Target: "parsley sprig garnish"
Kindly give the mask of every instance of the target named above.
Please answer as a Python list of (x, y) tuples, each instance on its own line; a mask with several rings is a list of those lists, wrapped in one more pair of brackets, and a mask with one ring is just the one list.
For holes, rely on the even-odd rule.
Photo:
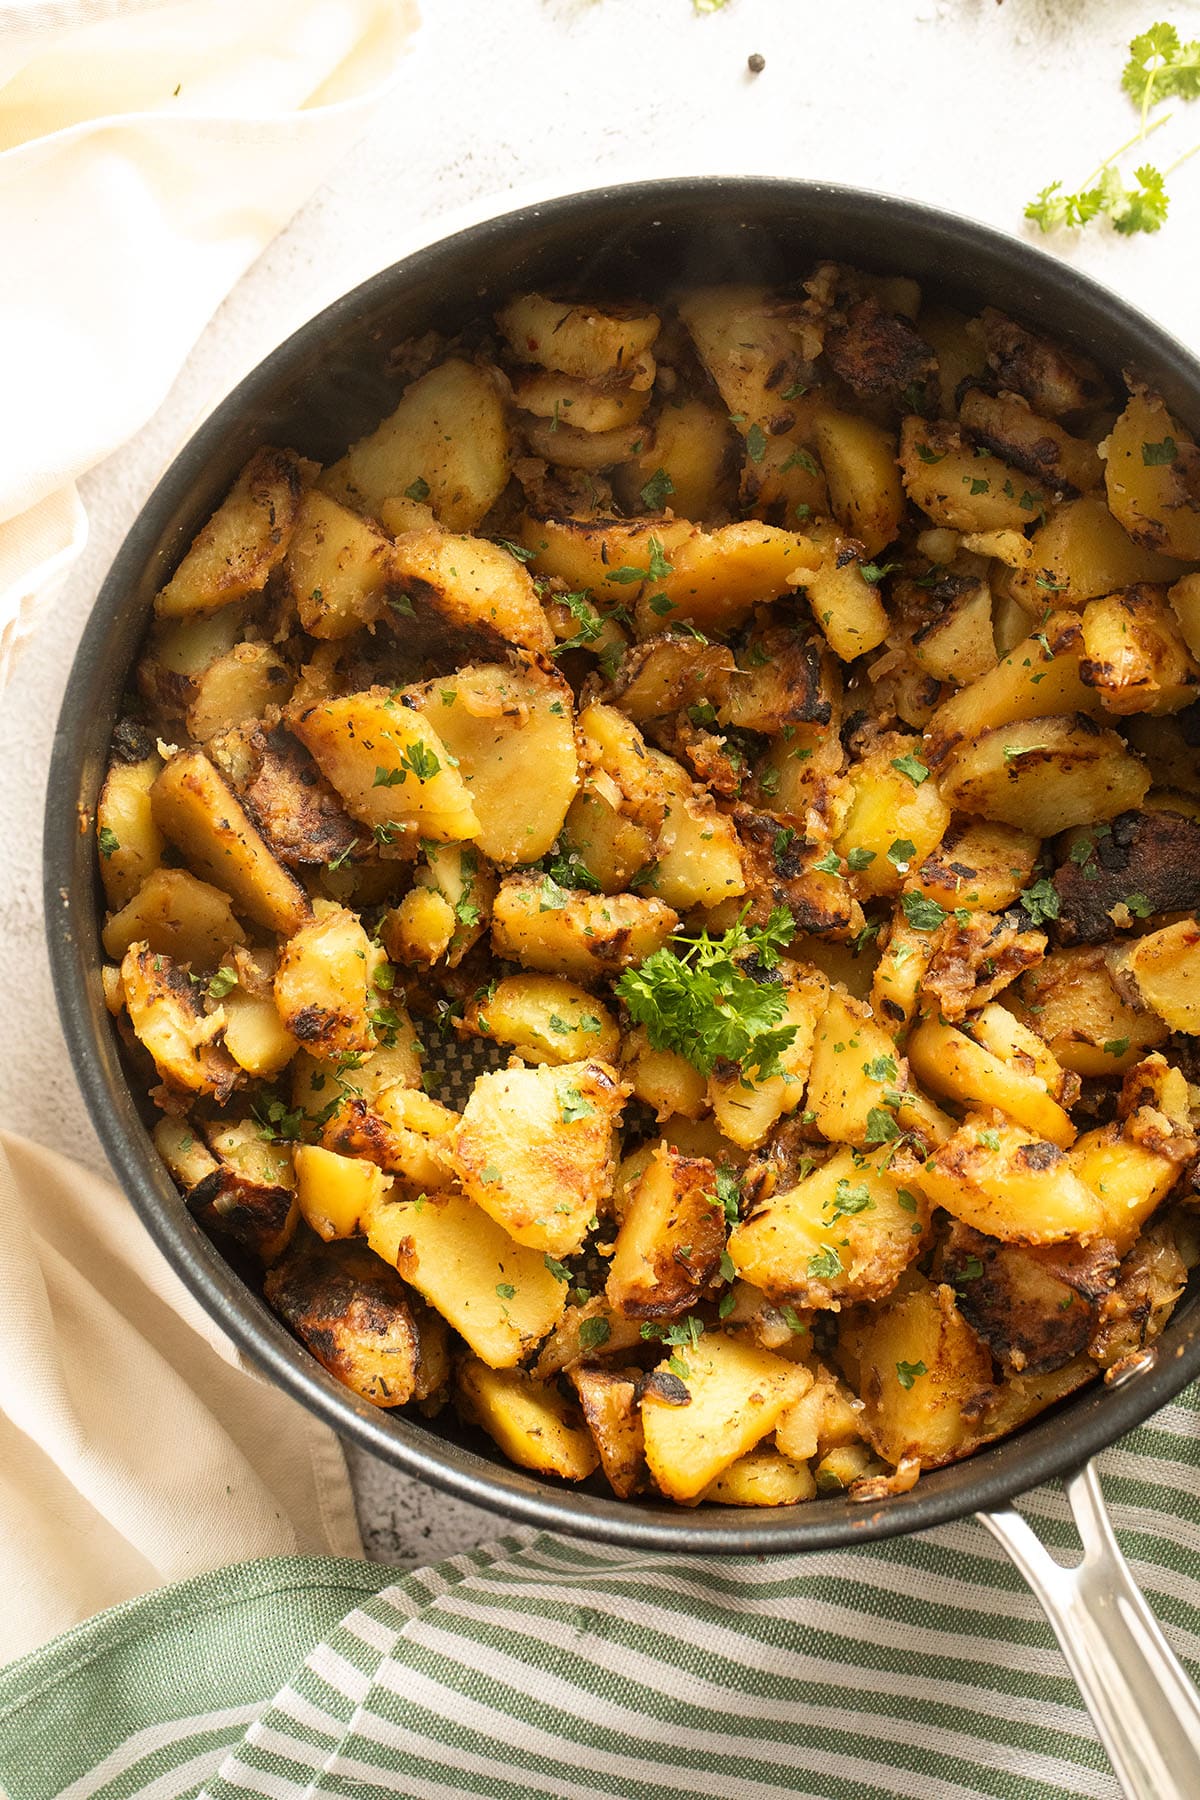
[(744, 916), (716, 940), (705, 931), (693, 938), (680, 933), (636, 968), (625, 971), (615, 987), (634, 1021), (645, 1028), (653, 1048), (677, 1051), (706, 1075), (720, 1062), (739, 1064), (745, 1076), (753, 1069), (761, 1081), (784, 1072), (779, 1058), (796, 1036), (796, 1026), (781, 1024), (787, 1005), (787, 989), (771, 976), (783, 951), (795, 936), (796, 923), (788, 907), (776, 907), (763, 928), (748, 927)]
[(1169, 121), (1171, 114), (1163, 114), (1150, 121), (1150, 112), (1170, 97), (1188, 101), (1200, 97), (1200, 39), (1184, 43), (1173, 25), (1159, 21), (1130, 41), (1130, 56), (1122, 76), (1122, 86), (1140, 111), (1139, 131), (1095, 166), (1075, 193), (1065, 192), (1060, 180), (1047, 185), (1025, 209), (1025, 217), (1038, 224), (1044, 233), (1058, 227), (1079, 229), (1103, 214), (1109, 218), (1115, 231), (1122, 235), (1157, 231), (1167, 217), (1169, 200), (1165, 185), (1171, 174), (1200, 149), (1199, 143), (1180, 156), (1164, 171), (1145, 161), (1133, 170), (1134, 186), (1127, 186), (1119, 166), (1121, 158)]

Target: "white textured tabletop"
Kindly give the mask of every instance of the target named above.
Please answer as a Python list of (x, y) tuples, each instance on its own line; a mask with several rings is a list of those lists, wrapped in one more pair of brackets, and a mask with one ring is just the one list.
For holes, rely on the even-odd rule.
[[(1150, 0), (735, 0), (707, 17), (679, 0), (425, 0), (426, 18), (399, 90), (374, 127), (237, 287), (208, 327), (158, 416), (82, 485), (92, 529), (89, 547), (0, 699), (0, 983), (9, 1049), (0, 1060), (0, 1123), (103, 1168), (59, 1033), (43, 943), (40, 891), (40, 816), (51, 739), (76, 641), (104, 571), (155, 480), (201, 416), (280, 339), (330, 299), (416, 244), (440, 236), (449, 214), (505, 210), (516, 194), (560, 192), (638, 176), (704, 172), (764, 173), (841, 181), (923, 199), (1021, 233), (1024, 201), (1055, 177), (1072, 187), (1136, 126), (1118, 83), (1128, 39), (1160, 13)], [(1119, 239), (1106, 228), (1050, 244), (1200, 348), (1200, 157), (1178, 173), (1172, 218), (1157, 236)], [(353, 1465), (365, 1538), (373, 1555), (405, 1565), (450, 1553), (495, 1532), (496, 1520), (356, 1454)], [(1164, 163), (1200, 138), (1200, 104), (1162, 133)], [(1200, 3), (1162, 8), (1186, 38), (1200, 36)], [(746, 70), (752, 52), (766, 58), (760, 75)]]

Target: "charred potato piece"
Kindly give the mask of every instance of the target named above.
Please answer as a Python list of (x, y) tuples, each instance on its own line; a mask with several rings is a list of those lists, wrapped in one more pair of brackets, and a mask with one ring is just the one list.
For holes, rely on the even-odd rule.
[(250, 1253), (268, 1267), (284, 1252), (293, 1237), (299, 1217), (290, 1146), (265, 1139), (260, 1121), (253, 1117), (209, 1129), (208, 1142), (217, 1166), (186, 1193), (188, 1208), (210, 1234)]
[(342, 863), (367, 856), (372, 836), (353, 820), (305, 747), (281, 726), (265, 728), (256, 724), (225, 729), (210, 739), (206, 750), (242, 803), (246, 813), (278, 860), (293, 869)]
[(964, 532), (1014, 528), (1020, 531), (1048, 508), (1051, 496), (1045, 486), (971, 442), (960, 427), (911, 415), (902, 424), (899, 457), (906, 494), (937, 525)]
[(377, 1008), (371, 978), (380, 960), (355, 914), (323, 901), (315, 918), (288, 940), (282, 951), (274, 983), (275, 1000), (282, 1020), (294, 1037), (318, 1054), (344, 1055), (373, 1050), (376, 1040), (371, 1014)]
[(354, 1392), (384, 1409), (427, 1397), (445, 1380), (444, 1326), (419, 1307), (395, 1271), (364, 1245), (352, 1243), (308, 1244), (298, 1246), (268, 1272), (263, 1292), (269, 1304), (329, 1372)]
[(528, 572), (509, 551), (481, 539), (435, 531), (413, 531), (398, 537), (391, 558), (391, 573), (399, 591), (391, 604), (406, 649), (424, 650), (427, 643), (454, 667), (467, 658), (497, 654), (512, 644), (548, 654), (554, 648), (554, 638)]
[(643, 1427), (637, 1400), (637, 1380), (641, 1371), (613, 1371), (577, 1366), (570, 1371), (569, 1378), (576, 1391), (582, 1412), (610, 1487), (619, 1498), (628, 1498), (642, 1490), (647, 1480)]
[(1171, 1030), (1200, 1036), (1200, 929), (1195, 920), (1185, 919), (1140, 938), (1116, 952), (1110, 965), (1118, 986), (1128, 994), (1140, 1009), (1153, 1011)]
[(993, 307), (984, 307), (980, 319), (989, 364), (1003, 388), (1022, 395), (1043, 416), (1053, 419), (1101, 406), (1109, 399), (1109, 390), (1101, 372), (1092, 361), (1033, 331)]
[(1092, 812), (1088, 821), (1112, 819), (1109, 830), (1097, 825), (1080, 838), (1052, 877), (1060, 906), (1055, 930), (1061, 942), (1068, 944), (1093, 944), (1106, 941), (1138, 920), (1162, 912), (1190, 911), (1200, 905), (1200, 822), (1173, 811), (1135, 810), (1139, 802), (1133, 801), (1115, 817), (1104, 812)]
[(962, 1316), (1008, 1372), (1038, 1375), (1060, 1368), (1088, 1348), (1104, 1300), (1116, 1280), (1117, 1260), (1113, 1246), (1102, 1238), (1085, 1248), (1072, 1242), (1037, 1248), (1008, 1244), (955, 1222), (940, 1252), (941, 1277), (954, 1288)]

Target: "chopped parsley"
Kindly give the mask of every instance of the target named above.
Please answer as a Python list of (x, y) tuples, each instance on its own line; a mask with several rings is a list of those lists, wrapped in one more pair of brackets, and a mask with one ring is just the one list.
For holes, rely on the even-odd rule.
[(755, 1070), (760, 1080), (783, 1072), (779, 1056), (792, 1044), (797, 1027), (781, 1023), (787, 1007), (786, 988), (771, 975), (795, 934), (795, 919), (787, 907), (778, 907), (761, 929), (745, 925), (744, 916), (718, 939), (704, 931), (694, 938), (679, 933), (672, 941), (678, 948), (665, 947), (652, 953), (639, 967), (626, 970), (615, 986), (635, 1023), (644, 1026), (653, 1048), (678, 1051), (704, 1074), (710, 1074), (719, 1061), (737, 1063), (745, 1074)]

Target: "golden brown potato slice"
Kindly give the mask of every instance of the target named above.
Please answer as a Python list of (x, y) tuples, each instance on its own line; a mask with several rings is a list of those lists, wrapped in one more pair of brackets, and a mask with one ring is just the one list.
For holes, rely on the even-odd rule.
[(904, 495), (896, 460), (897, 443), (893, 435), (875, 423), (856, 414), (823, 408), (816, 414), (815, 435), (828, 485), (833, 514), (845, 531), (862, 544), (868, 556), (875, 557), (898, 536), (904, 512)]
[(876, 585), (867, 580), (862, 569), (860, 545), (819, 524), (813, 527), (811, 538), (818, 560), (814, 566), (802, 567), (791, 582), (798, 595), (806, 598), (816, 621), (834, 654), (847, 663), (881, 645), (888, 633), (888, 619)]
[(910, 1190), (890, 1169), (888, 1152), (857, 1156), (843, 1147), (824, 1165), (802, 1178), (797, 1185), (768, 1199), (764, 1207), (733, 1229), (728, 1250), (738, 1274), (773, 1299), (819, 1310), (887, 1295), (920, 1251), (930, 1212), (923, 1196)]
[(656, 1485), (668, 1497), (686, 1503), (698, 1498), (705, 1488), (774, 1429), (779, 1417), (809, 1383), (808, 1372), (726, 1332), (708, 1333), (660, 1366), (646, 1383), (641, 1404), (647, 1463)]
[(530, 969), (570, 976), (585, 983), (638, 964), (663, 945), (679, 925), (678, 915), (661, 901), (631, 894), (601, 895), (561, 888), (548, 876), (517, 875), (505, 878), (498, 891), (493, 911), (492, 940), (497, 954)]
[(1069, 434), (1061, 425), (1039, 416), (1022, 396), (1009, 393), (990, 394), (983, 387), (973, 387), (964, 394), (958, 416), (974, 440), (1010, 465), (1054, 488), (1085, 492), (1100, 486), (1105, 470), (1094, 444)]
[(111, 762), (96, 806), (96, 833), (101, 877), (108, 906), (115, 910), (127, 906), (147, 878), (160, 864), (164, 840), (153, 818), (150, 794), (163, 762), (149, 741), (139, 737), (131, 746), (135, 754), (128, 760), (119, 752)]
[(1048, 603), (1061, 607), (1080, 607), (1089, 599), (1109, 594), (1139, 582), (1169, 582), (1183, 573), (1183, 566), (1175, 559), (1133, 542), (1109, 511), (1103, 494), (1091, 493), (1059, 505), (1031, 536), (1029, 561), (1010, 578), (1009, 590), (1031, 615), (1040, 618)]
[(616, 375), (632, 379), (635, 388), (651, 386), (654, 365), (646, 357), (660, 330), (660, 320), (654, 312), (636, 307), (598, 306), (560, 301), (538, 293), (527, 293), (512, 300), (496, 314), (496, 321), (514, 356), (523, 363), (533, 363), (584, 380)]
[(745, 894), (746, 884), (737, 832), (731, 820), (718, 810), (710, 791), (693, 780), (676, 760), (651, 747), (645, 756), (663, 788), (664, 814), (657, 838), (655, 864), (640, 886), (680, 912), (696, 906), (708, 908)]
[(1118, 986), (1130, 993), (1140, 1007), (1152, 1010), (1173, 1031), (1200, 1036), (1200, 927), (1194, 919), (1185, 919), (1142, 937), (1113, 953), (1110, 965)]
[(1009, 1002), (1023, 1020), (1044, 1039), (1059, 1065), (1082, 1076), (1106, 1078), (1132, 1067), (1145, 1051), (1164, 1041), (1169, 1029), (1157, 1013), (1124, 1000), (1117, 989), (1103, 948), (1080, 947), (1052, 950), (1042, 963), (1022, 976)]
[(940, 841), (950, 821), (950, 811), (939, 791), (938, 783), (914, 749), (913, 742), (893, 733), (880, 739), (879, 746), (849, 768), (848, 777), (851, 787), (850, 804), (836, 848), (857, 872), (861, 892), (874, 897), (900, 892), (908, 866), (926, 858)]
[(628, 1498), (642, 1489), (646, 1481), (645, 1449), (642, 1422), (636, 1399), (636, 1379), (641, 1376), (639, 1370), (612, 1371), (576, 1366), (570, 1370), (569, 1378), (576, 1391), (584, 1417), (595, 1444), (605, 1476), (617, 1497)]
[(221, 731), (261, 718), (272, 707), (282, 707), (290, 698), (295, 676), (270, 645), (244, 641), (213, 661), (196, 680), (194, 696), (186, 712), (186, 731), (199, 743), (206, 743)]
[(518, 666), (491, 664), (461, 668), (453, 675), (406, 690), (406, 697), (428, 729), (436, 734), (453, 760), (478, 828), (457, 834), (471, 837), (483, 854), (502, 864), (534, 863), (549, 851), (558, 835), (578, 786), (578, 766), (573, 727), (573, 702), (570, 688), (560, 677), (529, 662)]
[(768, 1447), (753, 1451), (738, 1459), (705, 1490), (701, 1498), (709, 1503), (750, 1507), (769, 1507), (794, 1504), (816, 1498), (818, 1484), (807, 1466), (793, 1462), (775, 1449)]
[(226, 780), (201, 751), (182, 751), (170, 758), (150, 790), (153, 815), (158, 828), (180, 849), (195, 869), (228, 895), (244, 915), (271, 930), (290, 935), (308, 919), (310, 910), (307, 896), (291, 874), (281, 866), (251, 822)]
[(304, 630), (319, 640), (338, 640), (349, 636), (378, 617), (383, 609), (391, 576), (391, 547), (386, 537), (365, 520), (326, 493), (314, 489), (305, 495), (285, 561), (286, 578)]
[(907, 1042), (907, 1052), (913, 1072), (926, 1088), (956, 1104), (967, 1107), (995, 1106), (1015, 1123), (1062, 1149), (1070, 1148), (1077, 1130), (1036, 1071), (1022, 1065), (1016, 1056), (1010, 1062), (970, 1035), (970, 1029), (960, 1029), (937, 1018), (926, 1018), (915, 1029)]
[(418, 1089), (398, 1082), (381, 1090), (369, 1101), (351, 1095), (340, 1101), (333, 1110), (322, 1109), (321, 1137), (325, 1147), (340, 1154), (365, 1158), (389, 1173), (398, 1175), (420, 1187), (441, 1188), (451, 1180), (450, 1138), (460, 1116)]
[(597, 1212), (611, 1194), (614, 1170), (612, 1136), (626, 1092), (610, 1065), (592, 1059), (583, 1062), (508, 1069), (478, 1076), (451, 1144), (452, 1163), (466, 1195), (504, 1227), (514, 1240), (558, 1258), (578, 1251)]
[(805, 1104), (820, 1132), (831, 1141), (864, 1147), (892, 1140), (902, 1132), (913, 1132), (931, 1146), (945, 1141), (954, 1127), (952, 1122), (924, 1095), (907, 1085), (907, 1074), (897, 1061), (893, 1041), (862, 1004), (835, 990), (818, 1022)]
[(795, 302), (781, 300), (764, 287), (734, 284), (687, 290), (678, 301), (678, 313), (714, 381), (729, 414), (738, 416), (743, 434), (753, 425), (789, 427), (795, 415), (795, 403), (811, 380), (810, 360), (820, 349), (820, 338)]
[(979, 815), (1048, 837), (1077, 824), (1108, 820), (1140, 804), (1151, 782), (1147, 769), (1129, 752), (1120, 736), (1083, 718), (1062, 716), (1027, 720), (987, 731), (954, 751), (939, 772), (941, 792), (956, 810)]
[(937, 1467), (966, 1455), (979, 1439), (974, 1419), (977, 1404), (993, 1385), (990, 1354), (962, 1318), (949, 1285), (933, 1286), (913, 1271), (887, 1301), (844, 1315), (839, 1334), (839, 1358), (852, 1386), (865, 1403), (861, 1426), (880, 1455), (894, 1465), (909, 1457), (919, 1458), (922, 1467)]
[(610, 1010), (590, 992), (565, 978), (533, 974), (504, 977), (488, 992), (474, 996), (463, 1015), (462, 1030), (513, 1047), (525, 1062), (562, 1065), (594, 1057), (612, 1063), (621, 1047), (618, 1027)]
[(993, 596), (988, 584), (981, 580), (954, 576), (951, 580), (963, 583), (933, 618), (913, 632), (910, 645), (912, 658), (921, 670), (939, 682), (961, 686), (978, 679), (997, 664), (997, 648), (993, 622)]
[(309, 1241), (275, 1264), (263, 1284), (266, 1300), (325, 1368), (351, 1390), (379, 1407), (388, 1408), (426, 1397), (445, 1381), (445, 1341), (439, 1341), (439, 1321), (422, 1317), (399, 1275), (364, 1245), (347, 1243), (317, 1245)]
[(702, 523), (724, 510), (732, 494), (737, 442), (724, 410), (699, 397), (672, 395), (654, 419), (653, 434), (635, 459), (618, 472), (616, 484), (626, 504), (632, 505), (634, 496), (643, 502), (664, 493), (669, 506), (681, 518)]
[(293, 1154), (297, 1199), (301, 1213), (307, 1224), (325, 1241), (356, 1236), (368, 1215), (382, 1204), (389, 1185), (386, 1177), (376, 1164), (366, 1159), (343, 1156), (318, 1145), (297, 1144)]
[(297, 1040), (318, 1054), (335, 1056), (371, 1051), (377, 1041), (371, 1015), (379, 1005), (371, 979), (381, 960), (356, 915), (329, 902), (317, 902), (315, 917), (283, 945), (274, 982), (275, 1001), (285, 1026)]
[(695, 1066), (675, 1050), (653, 1048), (643, 1027), (639, 1027), (625, 1036), (621, 1052), (621, 1071), (635, 1098), (654, 1110), (659, 1121), (678, 1116), (697, 1119), (708, 1110), (708, 1086), (706, 1078)]
[(210, 612), (262, 590), (271, 572), (283, 559), (298, 518), (301, 497), (316, 472), (316, 466), (290, 451), (263, 447), (250, 459), (225, 500), (200, 531), (168, 583), (155, 598), (155, 613), (162, 618), (183, 618), (194, 613)]
[(630, 383), (612, 375), (590, 379), (564, 374), (558, 370), (530, 368), (512, 375), (511, 382), (514, 402), (518, 408), (552, 422), (551, 429), (565, 428), (589, 434), (604, 434), (636, 424), (646, 409), (651, 394), (647, 388), (633, 388)]
[(826, 1456), (830, 1451), (859, 1442), (862, 1436), (861, 1419), (863, 1405), (842, 1380), (818, 1361), (814, 1361), (812, 1386), (780, 1417), (775, 1434), (776, 1444), (782, 1453), (794, 1462), (804, 1463)]
[(407, 603), (393, 597), (398, 629), (405, 644), (436, 641), (445, 653), (459, 660), (465, 656), (496, 655), (512, 644), (547, 654), (554, 649), (554, 637), (530, 577), (520, 561), (507, 550), (483, 539), (432, 531), (411, 531), (398, 537), (391, 558), (391, 573)]
[(451, 750), (429, 719), (407, 702), (408, 692), (374, 687), (294, 711), (288, 721), (346, 804), (347, 811), (377, 834), (400, 839), (419, 836), (447, 842), (478, 837), (481, 825)]
[(1074, 1174), (1096, 1195), (1103, 1214), (1103, 1235), (1112, 1241), (1119, 1256), (1129, 1252), (1146, 1221), (1171, 1190), (1193, 1147), (1189, 1134), (1172, 1130), (1169, 1122), (1153, 1107), (1136, 1109), (1127, 1120), (1113, 1122), (1080, 1136), (1069, 1155)]
[(780, 1117), (796, 1113), (804, 1094), (804, 1085), (812, 1063), (815, 1035), (828, 1000), (829, 985), (819, 971), (784, 964), (786, 1003), (779, 1026), (793, 1029), (792, 1041), (779, 1054), (780, 1073), (767, 1075), (743, 1069), (736, 1064), (719, 1064), (708, 1077), (708, 1096), (718, 1128), (734, 1143), (747, 1150), (763, 1142)]
[(119, 961), (134, 942), (144, 941), (152, 951), (170, 956), (174, 962), (190, 964), (196, 969), (214, 969), (234, 946), (244, 941), (245, 933), (223, 892), (180, 869), (157, 868), (149, 875), (133, 898), (107, 921), (102, 934), (103, 947), (111, 958)]
[(1136, 544), (1187, 561), (1200, 560), (1200, 452), (1190, 432), (1167, 409), (1159, 395), (1138, 386), (1112, 430), (1107, 443), (1105, 478), (1109, 509)]
[(493, 1368), (514, 1367), (557, 1325), (566, 1306), (567, 1285), (548, 1270), (543, 1253), (516, 1244), (498, 1224), (462, 1195), (445, 1191), (411, 1200), (388, 1200), (365, 1220), (370, 1247), (414, 1286), (466, 1341), (476, 1355)]
[(522, 1369), (493, 1369), (477, 1359), (468, 1359), (458, 1369), (455, 1401), (460, 1417), (487, 1432), (513, 1464), (571, 1481), (583, 1481), (598, 1467), (600, 1459), (591, 1434), (577, 1408), (562, 1396), (554, 1385), (543, 1383)]
[(657, 568), (696, 533), (696, 527), (685, 519), (655, 518), (624, 520), (601, 517), (575, 518), (526, 518), (521, 525), (521, 546), (532, 554), (529, 566), (537, 575), (562, 579), (572, 590), (587, 590), (600, 608), (632, 605), (649, 578), (652, 566)]
[(359, 441), (321, 477), (320, 486), (338, 500), (377, 517), (385, 500), (405, 495), (429, 504), (438, 523), (450, 531), (470, 531), (478, 525), (504, 489), (509, 476), (511, 448), (503, 401), (496, 372), (452, 357), (410, 384), (396, 409), (370, 434)]
[(725, 1217), (717, 1195), (715, 1167), (707, 1159), (688, 1157), (662, 1143), (656, 1148), (625, 1205), (606, 1284), (606, 1294), (611, 1304), (626, 1316), (639, 1319), (668, 1319), (678, 1317), (695, 1303), (717, 1272), (725, 1242)]
[(1076, 1171), (1077, 1161), (1049, 1142), (1031, 1138), (1029, 1130), (975, 1113), (912, 1177), (933, 1205), (941, 1205), (956, 1218), (985, 1234), (1015, 1243), (1050, 1244), (1073, 1238), (1085, 1243), (1111, 1234), (1103, 1200)]
[(922, 892), (948, 910), (962, 908), (1003, 913), (1032, 881), (1041, 843), (1031, 832), (990, 821), (960, 819), (954, 821), (940, 842), (907, 879), (906, 885)]
[(1044, 485), (971, 442), (960, 426), (910, 415), (902, 424), (899, 457), (904, 486), (909, 498), (938, 526), (966, 532), (1013, 528), (1021, 530), (1047, 509), (1052, 497)]
[(705, 632), (725, 633), (742, 623), (754, 607), (790, 593), (792, 576), (819, 566), (820, 554), (808, 540), (776, 527), (744, 521), (721, 526), (709, 533), (697, 533), (669, 554), (669, 568), (658, 578), (653, 570), (637, 603), (635, 618), (639, 637), (648, 638), (660, 631), (665, 623), (687, 622)]
[(1132, 713), (1163, 714), (1182, 710), (1197, 697), (1200, 668), (1189, 652), (1163, 589), (1142, 585), (1090, 602), (1084, 609), (1082, 624), (1085, 655), (1080, 665), (1081, 680), (1095, 689), (1106, 711), (1122, 716)]
[(237, 1066), (216, 1041), (225, 1022), (220, 1008), (207, 1015), (201, 1006), (200, 991), (166, 954), (153, 952), (146, 943), (133, 943), (121, 963), (121, 980), (125, 1003), (135, 1033), (153, 1059), (161, 1077), (171, 1088), (226, 1099), (238, 1080)]
[(932, 715), (927, 732), (938, 757), (962, 739), (1010, 722), (1079, 711), (1101, 712), (1096, 693), (1084, 683), (1080, 670), (1084, 639), (1076, 616), (1059, 612), (1048, 617), (1039, 631), (1024, 639), (990, 671), (943, 701)]

